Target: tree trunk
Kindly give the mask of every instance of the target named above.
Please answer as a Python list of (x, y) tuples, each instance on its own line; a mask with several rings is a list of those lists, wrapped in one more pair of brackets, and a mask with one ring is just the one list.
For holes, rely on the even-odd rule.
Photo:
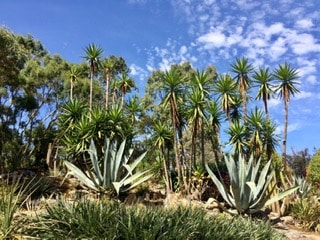
[(109, 95), (109, 89), (110, 75), (110, 71), (108, 68), (106, 71), (106, 100), (105, 105), (107, 110), (108, 109)]
[(93, 96), (93, 83), (94, 71), (94, 67), (92, 62), (90, 65), (90, 102), (89, 100), (90, 113), (92, 110), (92, 104), (93, 100), (92, 102)]
[(202, 119), (201, 126), (201, 156), (202, 168), (205, 169), (205, 154), (204, 143), (205, 145), (204, 138), (204, 124)]
[(177, 171), (178, 173), (178, 182), (179, 186), (182, 186), (182, 176), (180, 160), (179, 153), (179, 147), (177, 135), (177, 130), (176, 126), (177, 126), (176, 122), (175, 105), (173, 99), (170, 99), (171, 111), (171, 115), (173, 128), (174, 144), (175, 158)]
[(161, 147), (161, 158), (163, 162), (164, 171), (165, 175), (166, 183), (166, 189), (167, 193), (171, 193), (173, 191), (171, 182), (171, 178), (169, 177), (167, 164), (166, 161), (163, 147)]
[(286, 153), (287, 137), (288, 120), (288, 114), (289, 100), (287, 99), (286, 101), (286, 98), (284, 102), (285, 106), (285, 109), (284, 124), (283, 142), (282, 145), (282, 160), (284, 169), (286, 169), (287, 164), (286, 157)]

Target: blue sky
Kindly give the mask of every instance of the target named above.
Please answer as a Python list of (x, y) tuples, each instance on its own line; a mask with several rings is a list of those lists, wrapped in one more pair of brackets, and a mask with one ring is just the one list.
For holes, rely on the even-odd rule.
[[(152, 71), (159, 68), (165, 70), (172, 64), (188, 61), (196, 68), (203, 69), (210, 64), (216, 66), (219, 73), (230, 73), (230, 64), (238, 57), (247, 56), (255, 67), (264, 66), (272, 68), (286, 62), (299, 70), (300, 93), (290, 101), (288, 144), (288, 153), (291, 147), (296, 150), (320, 148), (320, 11), (317, 0), (298, 1), (294, 0), (272, 0), (268, 1), (250, 0), (92, 0), (41, 0), (11, 0), (1, 2), (0, 15), (0, 24), (5, 26), (15, 33), (30, 34), (41, 41), (51, 54), (58, 53), (70, 62), (82, 62), (83, 48), (91, 42), (103, 47), (105, 56), (111, 55), (122, 56), (130, 67), (132, 76), (142, 92), (148, 77)], [(279, 134), (282, 134), (283, 122), (283, 103), (276, 99), (270, 102), (270, 114), (279, 126)]]

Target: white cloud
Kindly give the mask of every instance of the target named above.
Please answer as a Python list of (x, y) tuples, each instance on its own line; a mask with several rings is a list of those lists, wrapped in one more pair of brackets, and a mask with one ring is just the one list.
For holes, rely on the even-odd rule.
[[(228, 35), (228, 34), (223, 32), (219, 29), (211, 29), (210, 32), (204, 34), (198, 37), (197, 40), (198, 43), (203, 46), (204, 49), (208, 50), (218, 48), (228, 48), (240, 42), (241, 42), (242, 38), (240, 34), (236, 33), (232, 33)], [(241, 28), (237, 28), (238, 33), (239, 32), (243, 31), (242, 30)]]
[(272, 43), (269, 49), (268, 53), (270, 57), (274, 60), (278, 59), (280, 57), (287, 52), (286, 42), (284, 38), (283, 37), (279, 37), (274, 43)]
[[(287, 129), (288, 133), (293, 132), (301, 128), (301, 124), (297, 123), (291, 123), (293, 124), (288, 124), (288, 128)], [(277, 133), (275, 134), (282, 134), (284, 129), (284, 125), (282, 124), (277, 127), (275, 132)]]
[(292, 132), (297, 130), (301, 128), (301, 125), (297, 123), (292, 123), (294, 124), (289, 124), (288, 127), (288, 132)]
[[(303, 78), (307, 76), (312, 75), (316, 73), (317, 73), (317, 69), (316, 64), (317, 64), (316, 60), (310, 60), (304, 57), (300, 57), (296, 58), (299, 69), (298, 68), (300, 78)], [(312, 79), (309, 80), (312, 81)]]
[(275, 98), (271, 98), (268, 102), (268, 107), (271, 108), (272, 108), (281, 104), (282, 100), (281, 102), (281, 99)]
[(314, 25), (311, 19), (302, 19), (298, 20), (295, 24), (297, 28), (303, 29), (307, 29), (307, 30), (313, 27)]
[(307, 77), (306, 80), (306, 81), (312, 85), (314, 85), (318, 84), (318, 82), (315, 75), (311, 75)]
[(297, 100), (302, 99), (313, 97), (313, 94), (310, 92), (300, 91), (299, 93), (295, 94), (295, 97), (294, 95), (293, 100)]
[(291, 43), (290, 45), (294, 53), (300, 55), (312, 52), (320, 52), (320, 44), (317, 44), (313, 36), (310, 34), (302, 33), (304, 34), (292, 34), (291, 37), (290, 41)]
[(216, 31), (212, 31), (201, 36), (197, 39), (200, 44), (203, 44), (205, 49), (209, 49), (223, 47), (226, 41), (226, 39), (225, 35), (218, 30), (214, 30)]
[(141, 67), (136, 65), (137, 64), (131, 64), (129, 68), (130, 68), (131, 72), (130, 73), (132, 76), (140, 78), (138, 79), (140, 80), (145, 80), (147, 78), (148, 74), (145, 69)]
[(179, 54), (182, 55), (186, 54), (188, 50), (186, 46), (185, 45), (181, 46), (181, 47), (179, 51)]

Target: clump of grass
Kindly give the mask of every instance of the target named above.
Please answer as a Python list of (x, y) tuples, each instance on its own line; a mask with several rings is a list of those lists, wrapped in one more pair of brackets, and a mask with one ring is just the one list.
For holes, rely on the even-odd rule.
[(34, 227), (29, 229), (29, 234), (35, 237), (50, 239), (133, 239), (139, 240), (158, 239), (255, 239), (283, 239), (283, 236), (273, 230), (269, 223), (252, 221), (240, 217), (236, 217), (231, 219), (221, 216), (208, 216), (204, 210), (193, 208), (178, 208), (174, 210), (170, 210), (159, 207), (150, 208), (138, 206), (128, 207), (116, 202), (102, 202), (86, 200), (82, 200), (78, 202), (70, 203), (60, 201), (56, 206), (47, 206), (47, 213), (39, 217), (34, 223)]
[(20, 178), (16, 178), (10, 183), (3, 181), (0, 182), (0, 239), (13, 239), (20, 234), (26, 223), (26, 218), (21, 217), (17, 217), (17, 213), (20, 208), (28, 199), (31, 195), (35, 188), (34, 187), (30, 187), (29, 183), (24, 181)]
[(300, 199), (292, 204), (291, 213), (291, 214), (295, 219), (302, 227), (303, 228), (307, 230), (319, 230), (317, 229), (320, 225), (320, 217), (319, 219), (320, 213), (320, 204), (311, 199)]

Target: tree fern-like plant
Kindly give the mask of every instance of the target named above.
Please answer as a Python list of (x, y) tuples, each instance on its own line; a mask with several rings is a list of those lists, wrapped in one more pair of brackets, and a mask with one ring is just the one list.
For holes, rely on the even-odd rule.
[(99, 157), (96, 147), (92, 139), (91, 142), (89, 152), (92, 165), (92, 170), (89, 170), (87, 174), (71, 162), (65, 161), (64, 163), (69, 170), (69, 174), (72, 174), (88, 187), (101, 193), (114, 189), (118, 195), (121, 192), (127, 191), (135, 187), (150, 178), (153, 174), (148, 174), (149, 170), (133, 173), (138, 164), (142, 161), (146, 154), (146, 152), (142, 154), (136, 159), (132, 161), (130, 158), (133, 152), (133, 148), (126, 152), (125, 151), (126, 139), (121, 143), (119, 148), (117, 150), (117, 141), (112, 141), (106, 137), (103, 149), (104, 156)]
[[(230, 180), (230, 186), (229, 186), (221, 180), (221, 182), (206, 164), (206, 168), (215, 185), (216, 185), (221, 195), (230, 207), (236, 209), (239, 214), (243, 214), (247, 213), (251, 214), (257, 212), (262, 208), (273, 203), (273, 202), (278, 201), (297, 190), (298, 187), (294, 187), (279, 193), (272, 197), (271, 196), (272, 191), (268, 192), (268, 187), (271, 182), (273, 175), (273, 171), (269, 172), (271, 160), (260, 170), (261, 157), (255, 165), (253, 156), (251, 156), (247, 164), (243, 157), (239, 156), (237, 163), (230, 155), (229, 157), (225, 156), (225, 160)], [(276, 188), (276, 184), (273, 184), (272, 189)]]

